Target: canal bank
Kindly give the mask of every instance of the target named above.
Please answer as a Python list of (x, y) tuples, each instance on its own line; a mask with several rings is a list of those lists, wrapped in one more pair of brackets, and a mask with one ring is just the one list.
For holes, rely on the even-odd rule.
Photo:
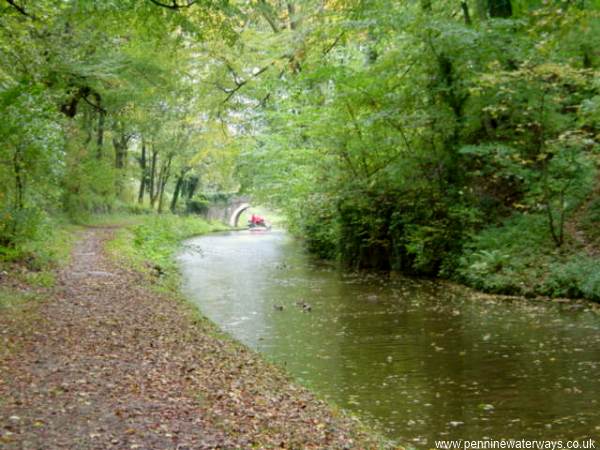
[(3, 338), (14, 344), (0, 362), (0, 441), (5, 448), (384, 448), (383, 443), (356, 420), (320, 401), (307, 390), (295, 384), (281, 371), (264, 361), (254, 352), (224, 336), (173, 290), (177, 277), (169, 268), (134, 256), (133, 239), (137, 236), (129, 230), (117, 230), (117, 239), (113, 240), (115, 230), (88, 229), (75, 246), (70, 264), (60, 271), (55, 292), (36, 306), (36, 316), (26, 329), (11, 328), (11, 321), (1, 317)]

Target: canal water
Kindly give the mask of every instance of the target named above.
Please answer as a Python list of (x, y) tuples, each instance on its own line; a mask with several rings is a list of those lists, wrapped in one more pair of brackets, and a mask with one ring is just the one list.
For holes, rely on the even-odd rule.
[(296, 241), (283, 232), (249, 232), (241, 231), (204, 236), (188, 241), (180, 257), (185, 292), (208, 317), (226, 332), (284, 368), (300, 382), (324, 397), (368, 420), (376, 422), (389, 437), (418, 448), (432, 448), (438, 439), (597, 439), (600, 434), (600, 317), (597, 306), (582, 302), (566, 303), (517, 300), (477, 296), (433, 282), (375, 273), (350, 273), (311, 258)]

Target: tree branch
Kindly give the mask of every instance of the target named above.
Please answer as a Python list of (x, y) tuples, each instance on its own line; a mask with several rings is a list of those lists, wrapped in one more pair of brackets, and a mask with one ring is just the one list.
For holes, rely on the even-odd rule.
[(187, 4), (178, 4), (176, 0), (172, 0), (172, 4), (168, 4), (162, 3), (156, 0), (150, 0), (150, 2), (158, 6), (173, 10), (176, 10), (189, 7), (195, 4), (197, 0), (187, 0)]
[(103, 113), (107, 113), (107, 110), (103, 108), (99, 105), (93, 103), (86, 97), (88, 96), (83, 96), (82, 98), (84, 101), (95, 109)]
[(330, 44), (327, 48), (323, 50), (322, 55), (325, 56), (335, 47), (344, 35), (346, 31), (342, 31), (335, 39), (332, 44)]
[(279, 33), (279, 28), (272, 16), (273, 11), (271, 7), (265, 0), (261, 0), (258, 4), (258, 9), (263, 18), (267, 21), (271, 28), (274, 33)]
[(276, 63), (273, 60), (272, 62), (263, 67), (256, 72), (252, 74), (249, 78), (239, 81), (234, 80), (236, 84), (236, 87), (230, 90), (227, 96), (222, 103), (227, 103), (235, 93), (245, 85), (251, 80), (259, 76)]
[(35, 16), (34, 16), (30, 14), (21, 6), (16, 4), (14, 0), (6, 0), (9, 5), (10, 5), (14, 8), (20, 13), (25, 16), (31, 19), (35, 19)]

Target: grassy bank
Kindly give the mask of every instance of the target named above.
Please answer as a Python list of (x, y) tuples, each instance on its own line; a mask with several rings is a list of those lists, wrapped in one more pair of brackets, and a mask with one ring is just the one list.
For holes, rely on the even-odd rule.
[(121, 262), (125, 261), (132, 267), (139, 271), (150, 274), (160, 279), (162, 284), (176, 285), (178, 280), (176, 263), (174, 257), (184, 239), (216, 231), (226, 230), (227, 227), (219, 223), (209, 223), (195, 216), (180, 216), (167, 214), (169, 215), (138, 216), (117, 231), (115, 237), (108, 245), (109, 251)]
[[(49, 296), (56, 282), (57, 269), (67, 264), (80, 227), (62, 219), (54, 219), (46, 221), (41, 229), (15, 247), (0, 247), (0, 314), (14, 322), (19, 322), (21, 327), (27, 326), (35, 319), (37, 307), (41, 301)], [(9, 347), (8, 342), (4, 342), (4, 349)]]
[[(73, 246), (83, 231), (91, 227), (118, 229), (115, 240), (111, 244), (112, 249), (134, 267), (147, 272), (160, 270), (161, 280), (176, 286), (176, 270), (172, 255), (177, 249), (182, 239), (225, 228), (221, 225), (208, 223), (195, 217), (186, 217), (167, 215), (115, 213), (111, 214), (89, 215), (74, 222), (62, 217), (46, 219), (43, 226), (28, 238), (13, 248), (0, 247), (0, 313), (4, 318), (13, 322), (13, 328), (32, 326), (36, 319), (38, 306), (52, 294), (58, 270), (68, 264)], [(8, 341), (3, 346), (5, 350), (10, 347)]]
[(179, 247), (182, 239), (228, 228), (218, 223), (209, 223), (195, 216), (115, 213), (111, 214), (91, 215), (78, 219), (74, 222), (63, 218), (48, 219), (43, 228), (13, 248), (0, 247), (0, 307), (13, 307), (40, 296), (41, 290), (51, 288), (55, 285), (57, 270), (67, 264), (74, 244), (83, 230), (87, 228), (115, 228), (115, 238), (110, 244), (111, 251), (137, 269), (147, 272), (154, 272), (165, 280), (176, 274), (176, 265), (173, 256)]

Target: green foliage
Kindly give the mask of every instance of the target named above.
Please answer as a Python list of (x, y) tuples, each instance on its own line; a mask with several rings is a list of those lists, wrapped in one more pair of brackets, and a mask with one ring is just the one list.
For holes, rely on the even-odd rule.
[(191, 214), (202, 214), (206, 213), (210, 205), (209, 199), (202, 193), (198, 193), (192, 198), (187, 201), (186, 206), (186, 211)]
[(551, 238), (547, 229), (544, 216), (540, 214), (520, 214), (512, 217), (499, 226), (491, 226), (476, 234), (466, 245), (463, 254), (459, 260), (457, 275), (460, 280), (481, 289), (492, 292), (512, 294), (521, 293), (530, 293), (542, 274), (547, 270), (547, 265), (552, 253)]
[(557, 297), (586, 298), (596, 300), (600, 299), (600, 267), (596, 259), (579, 250), (557, 252), (548, 245), (551, 237), (543, 215), (516, 215), (501, 225), (490, 227), (473, 237), (466, 247), (464, 254), (460, 259), (457, 273), (458, 279), (483, 290), (499, 293), (532, 295), (539, 294)]
[(339, 225), (334, 221), (334, 217), (328, 210), (326, 203), (327, 200), (318, 196), (312, 196), (290, 219), (289, 226), (291, 230), (304, 237), (306, 245), (309, 251), (323, 258), (333, 259), (337, 257), (337, 248), (339, 240)]
[[(290, 218), (290, 229), (304, 238), (310, 250), (356, 267), (392, 268), (419, 274), (453, 276), (484, 289), (506, 292), (539, 292), (542, 286), (534, 283), (563, 252), (572, 252), (569, 223), (578, 220), (579, 207), (596, 193), (598, 133), (598, 61), (587, 42), (600, 25), (600, 10), (592, 3), (564, 9), (554, 4), (505, 2), (501, 11), (467, 3), (468, 16), (447, 2), (400, 4), (381, 0), (357, 5), (342, 3), (322, 16), (308, 13), (308, 6), (298, 7), (299, 20), (291, 28), (297, 40), (279, 41), (293, 57), (289, 68), (282, 68), (276, 78), (265, 75), (264, 82), (271, 88), (264, 102), (257, 86), (247, 90), (236, 106), (253, 118), (254, 128), (242, 154), (242, 173), (255, 182), (248, 188), (261, 199), (281, 207)], [(276, 28), (260, 22), (239, 40), (249, 44), (261, 36), (266, 43)], [(273, 43), (261, 55), (282, 51)], [(265, 108), (256, 113), (254, 100)]]
[(71, 153), (67, 162), (66, 175), (63, 184), (63, 208), (66, 213), (76, 220), (90, 213), (108, 213), (112, 211), (117, 201), (115, 179), (117, 175), (116, 171), (110, 162), (104, 159), (99, 160), (93, 155)]
[(45, 216), (44, 209), (56, 204), (58, 190), (54, 187), (61, 170), (57, 165), (56, 149), (62, 144), (62, 134), (57, 122), (57, 113), (52, 111), (52, 105), (48, 96), (38, 85), (32, 86), (28, 92), (22, 92), (22, 85), (16, 85), (4, 90), (0, 89), (0, 112), (4, 118), (0, 124), (0, 142), (2, 142), (2, 164), (0, 168), (0, 245), (7, 247), (15, 247), (34, 237)]
[(576, 254), (563, 261), (558, 261), (554, 262), (550, 265), (549, 272), (540, 289), (541, 292), (550, 296), (576, 298), (582, 297), (598, 301), (600, 301), (600, 266), (596, 258), (591, 257), (585, 254)]
[(143, 216), (141, 223), (129, 227), (121, 232), (121, 237), (116, 241), (115, 246), (136, 260), (148, 262), (158, 266), (163, 271), (174, 270), (176, 266), (173, 256), (180, 246), (183, 239), (210, 232), (225, 229), (222, 225), (209, 223), (197, 216), (179, 216), (166, 214), (162, 215)]
[(78, 228), (59, 218), (51, 218), (45, 217), (40, 220), (28, 239), (21, 241), (16, 245), (9, 247), (0, 247), (0, 271), (6, 270), (13, 281), (19, 284), (19, 289), (13, 289), (6, 286), (0, 287), (0, 309), (5, 308), (10, 309), (10, 314), (17, 316), (23, 312), (22, 307), (26, 307), (29, 301), (42, 299), (48, 288), (54, 287), (56, 282), (56, 269), (68, 263)]
[(216, 192), (198, 192), (186, 202), (186, 212), (193, 214), (203, 214), (207, 212), (208, 208), (212, 205), (216, 205), (225, 206), (235, 194), (234, 193)]
[(586, 235), (591, 241), (596, 243), (600, 242), (600, 227), (597, 225), (600, 224), (600, 197), (592, 200), (589, 205), (588, 205), (581, 223), (582, 227), (585, 231)]
[[(387, 1), (323, 3), (311, 0), (295, 4), (270, 1), (242, 3), (204, 2), (174, 12), (147, 2), (63, 1), (26, 2), (25, 14), (7, 3), (0, 18), (0, 143), (0, 250), (5, 258), (15, 258), (58, 211), (81, 221), (94, 214), (135, 209), (142, 211), (204, 211), (210, 202), (227, 200), (207, 193), (242, 191), (286, 214), (291, 232), (302, 236), (311, 251), (355, 267), (397, 269), (417, 274), (455, 276), (482, 288), (498, 291), (535, 291), (531, 280), (544, 274), (562, 253), (572, 252), (573, 222), (582, 221), (587, 247), (596, 247), (594, 220), (600, 134), (600, 60), (594, 47), (600, 27), (600, 11), (596, 2), (569, 5), (511, 0), (457, 4), (445, 1), (402, 3)], [(142, 249), (153, 243), (159, 260), (170, 244), (143, 227), (135, 233)], [(539, 269), (527, 254), (531, 245), (542, 263)], [(158, 223), (157, 228), (178, 234), (180, 228)]]
[(36, 272), (51, 270), (65, 263), (68, 259), (71, 246), (74, 240), (74, 233), (77, 228), (60, 217), (53, 217), (43, 216), (38, 220), (26, 222), (35, 224), (28, 233), (20, 235), (14, 246), (6, 247), (0, 247), (0, 264), (5, 263), (24, 262), (28, 270)]
[[(150, 191), (152, 209), (165, 210), (168, 197), (188, 174), (206, 171), (213, 178), (222, 173), (219, 182), (233, 184), (230, 179), (232, 154), (221, 150), (226, 142), (228, 151), (234, 154), (235, 145), (225, 138), (206, 144), (210, 120), (201, 101), (204, 93), (193, 89), (197, 82), (188, 75), (194, 71), (192, 55), (199, 55), (204, 47), (201, 36), (221, 42), (232, 38), (228, 6), (220, 3), (199, 4), (180, 14), (167, 11), (149, 2), (124, 1), (116, 2), (70, 0), (58, 3), (53, 0), (3, 4), (0, 16), (0, 217), (0, 254), (6, 259), (25, 258), (30, 245), (47, 231), (46, 223), (63, 212), (76, 221), (86, 220), (90, 214), (127, 210), (137, 196), (139, 183), (144, 184), (146, 197)], [(148, 164), (135, 171), (132, 163), (141, 164), (141, 146), (148, 146)], [(207, 161), (197, 156), (210, 145), (219, 149), (209, 153), (213, 160)], [(138, 208), (144, 210), (145, 196), (141, 194)], [(178, 198), (173, 198), (172, 209), (176, 209)]]

